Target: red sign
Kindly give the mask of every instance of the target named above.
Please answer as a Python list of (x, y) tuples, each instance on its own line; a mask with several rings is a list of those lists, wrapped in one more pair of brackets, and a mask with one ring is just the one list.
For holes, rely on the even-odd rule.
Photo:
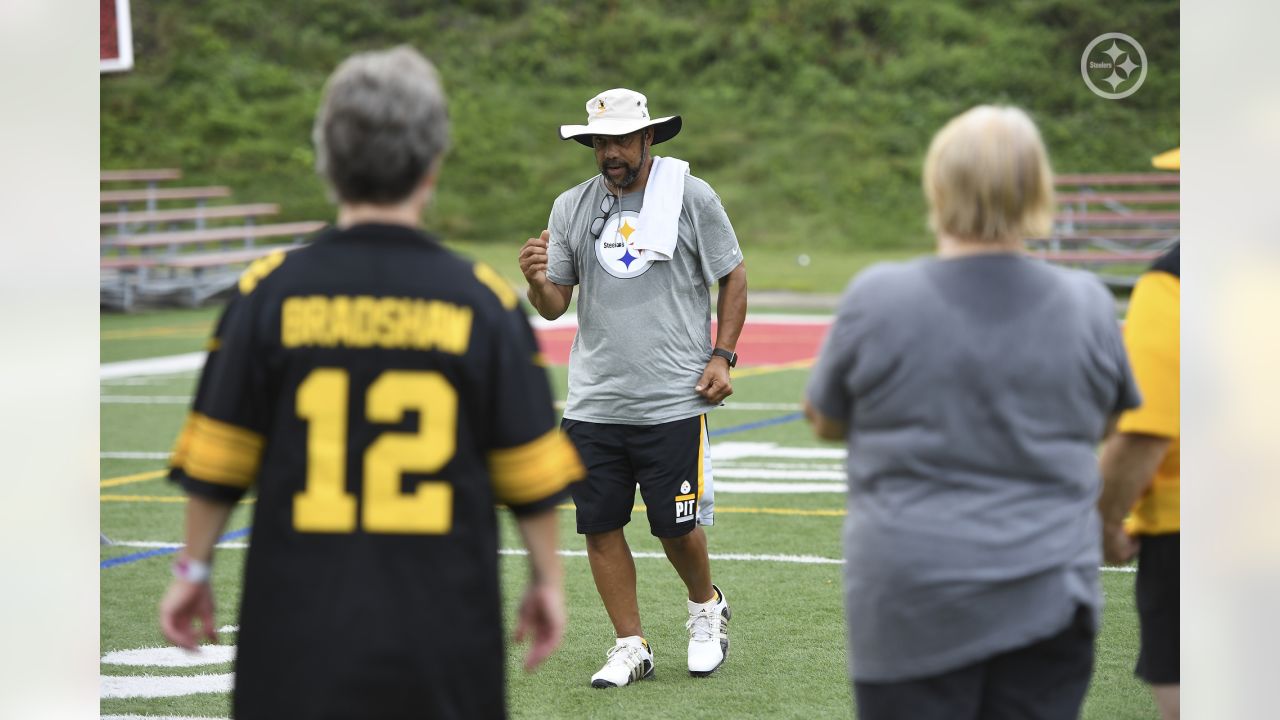
[(129, 0), (100, 0), (100, 72), (116, 72), (132, 69), (133, 63), (131, 20), (129, 10)]

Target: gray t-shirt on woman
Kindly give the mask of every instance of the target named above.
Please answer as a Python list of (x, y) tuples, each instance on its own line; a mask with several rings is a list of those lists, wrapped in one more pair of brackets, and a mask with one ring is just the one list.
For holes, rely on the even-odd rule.
[(849, 493), (844, 534), (846, 607), (850, 640), (850, 675), (858, 681), (889, 682), (935, 675), (1050, 637), (1066, 628), (1080, 604), (1099, 612), (1100, 526), (1095, 506), (1101, 483), (1095, 451), (1111, 416), (1140, 403), (1108, 291), (1092, 274), (1050, 266), (1025, 256), (1003, 254), (872, 266), (851, 282), (809, 381), (807, 399), (824, 415), (847, 423)]
[(630, 230), (637, 227), (644, 192), (626, 194), (612, 207), (599, 238), (590, 236), (591, 221), (598, 216), (606, 190), (599, 175), (561, 194), (554, 203), (549, 220), (548, 279), (562, 286), (580, 285), (577, 305), (578, 329), (571, 349), (565, 418), (611, 424), (648, 425), (695, 417), (713, 408), (694, 389), (711, 355), (709, 288), (735, 268), (743, 259), (735, 234), (718, 196), (706, 182), (689, 174), (685, 179), (676, 250), (670, 261), (654, 261), (651, 254), (636, 250), (627, 243)]

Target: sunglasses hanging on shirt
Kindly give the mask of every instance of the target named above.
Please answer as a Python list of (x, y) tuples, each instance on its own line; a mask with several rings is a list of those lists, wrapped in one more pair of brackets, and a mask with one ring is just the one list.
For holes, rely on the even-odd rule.
[(600, 211), (601, 215), (593, 219), (590, 225), (589, 230), (593, 240), (599, 237), (617, 201), (617, 196), (608, 192), (602, 199), (600, 207)]

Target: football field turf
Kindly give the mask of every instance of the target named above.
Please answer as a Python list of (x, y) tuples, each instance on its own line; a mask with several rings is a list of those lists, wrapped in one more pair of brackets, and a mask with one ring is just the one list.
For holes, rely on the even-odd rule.
[[(569, 505), (559, 510), (570, 622), (561, 649), (533, 675), (520, 670), (523, 647), (508, 647), (509, 712), (515, 718), (611, 718), (713, 717), (808, 718), (851, 717), (852, 707), (845, 671), (845, 626), (842, 608), (840, 527), (845, 513), (840, 446), (815, 441), (797, 413), (807, 370), (802, 358), (812, 339), (797, 341), (792, 323), (751, 323), (742, 336), (758, 348), (734, 374), (735, 395), (710, 416), (716, 483), (716, 525), (707, 529), (714, 580), (725, 592), (733, 608), (730, 655), (725, 665), (710, 678), (690, 678), (685, 670), (684, 589), (638, 511), (627, 531), (636, 555), (640, 604), (646, 635), (655, 651), (656, 678), (625, 689), (595, 690), (587, 685), (612, 643), (612, 630), (595, 590)], [(190, 402), (197, 371), (184, 369), (168, 373), (104, 377), (101, 386), (101, 530), (114, 543), (101, 548), (100, 634), (103, 716), (226, 718), (244, 542), (248, 542), (252, 495), (232, 517), (214, 569), (220, 644), (194, 656), (166, 647), (157, 627), (155, 606), (169, 579), (168, 565), (182, 537), (182, 496), (162, 476), (165, 459)], [(1106, 604), (1093, 681), (1083, 715), (1088, 718), (1155, 718), (1157, 713), (1146, 689), (1131, 676), (1138, 643), (1131, 571), (1111, 568), (1102, 573)], [(102, 318), (103, 363), (196, 351), (202, 346), (216, 311), (205, 309)], [(527, 570), (518, 538), (504, 510), (502, 518), (502, 574), (508, 634)], [(555, 365), (550, 373), (557, 397), (564, 399), (565, 369)], [(776, 356), (764, 348), (779, 345)]]

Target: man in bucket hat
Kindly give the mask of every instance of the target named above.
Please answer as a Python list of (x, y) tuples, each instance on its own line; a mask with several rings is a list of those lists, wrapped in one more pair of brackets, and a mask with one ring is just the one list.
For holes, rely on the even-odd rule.
[[(661, 539), (666, 555), (687, 587), (688, 670), (692, 676), (706, 676), (721, 666), (727, 654), (730, 610), (724, 593), (712, 583), (704, 526), (713, 523), (713, 489), (706, 414), (732, 393), (730, 370), (737, 363), (735, 348), (746, 314), (746, 273), (737, 239), (718, 196), (705, 181), (689, 174), (687, 162), (651, 155), (651, 146), (673, 138), (681, 129), (680, 116), (650, 118), (644, 94), (620, 88), (602, 92), (586, 102), (587, 124), (561, 126), (560, 136), (593, 148), (599, 174), (562, 193), (554, 202), (547, 229), (524, 244), (519, 259), (531, 303), (546, 320), (558, 318), (567, 310), (575, 285), (580, 286), (577, 310), (578, 330), (570, 355), (569, 390), (562, 424), (588, 467), (587, 479), (572, 486), (579, 533), (585, 535), (593, 578), (617, 635), (603, 668), (590, 679), (594, 688), (620, 687), (653, 675), (653, 651), (642, 629), (636, 593), (636, 569), (623, 529), (630, 520), (637, 484), (646, 506), (651, 533)], [(709, 309), (710, 287), (718, 282), (717, 327), (713, 345)]]

